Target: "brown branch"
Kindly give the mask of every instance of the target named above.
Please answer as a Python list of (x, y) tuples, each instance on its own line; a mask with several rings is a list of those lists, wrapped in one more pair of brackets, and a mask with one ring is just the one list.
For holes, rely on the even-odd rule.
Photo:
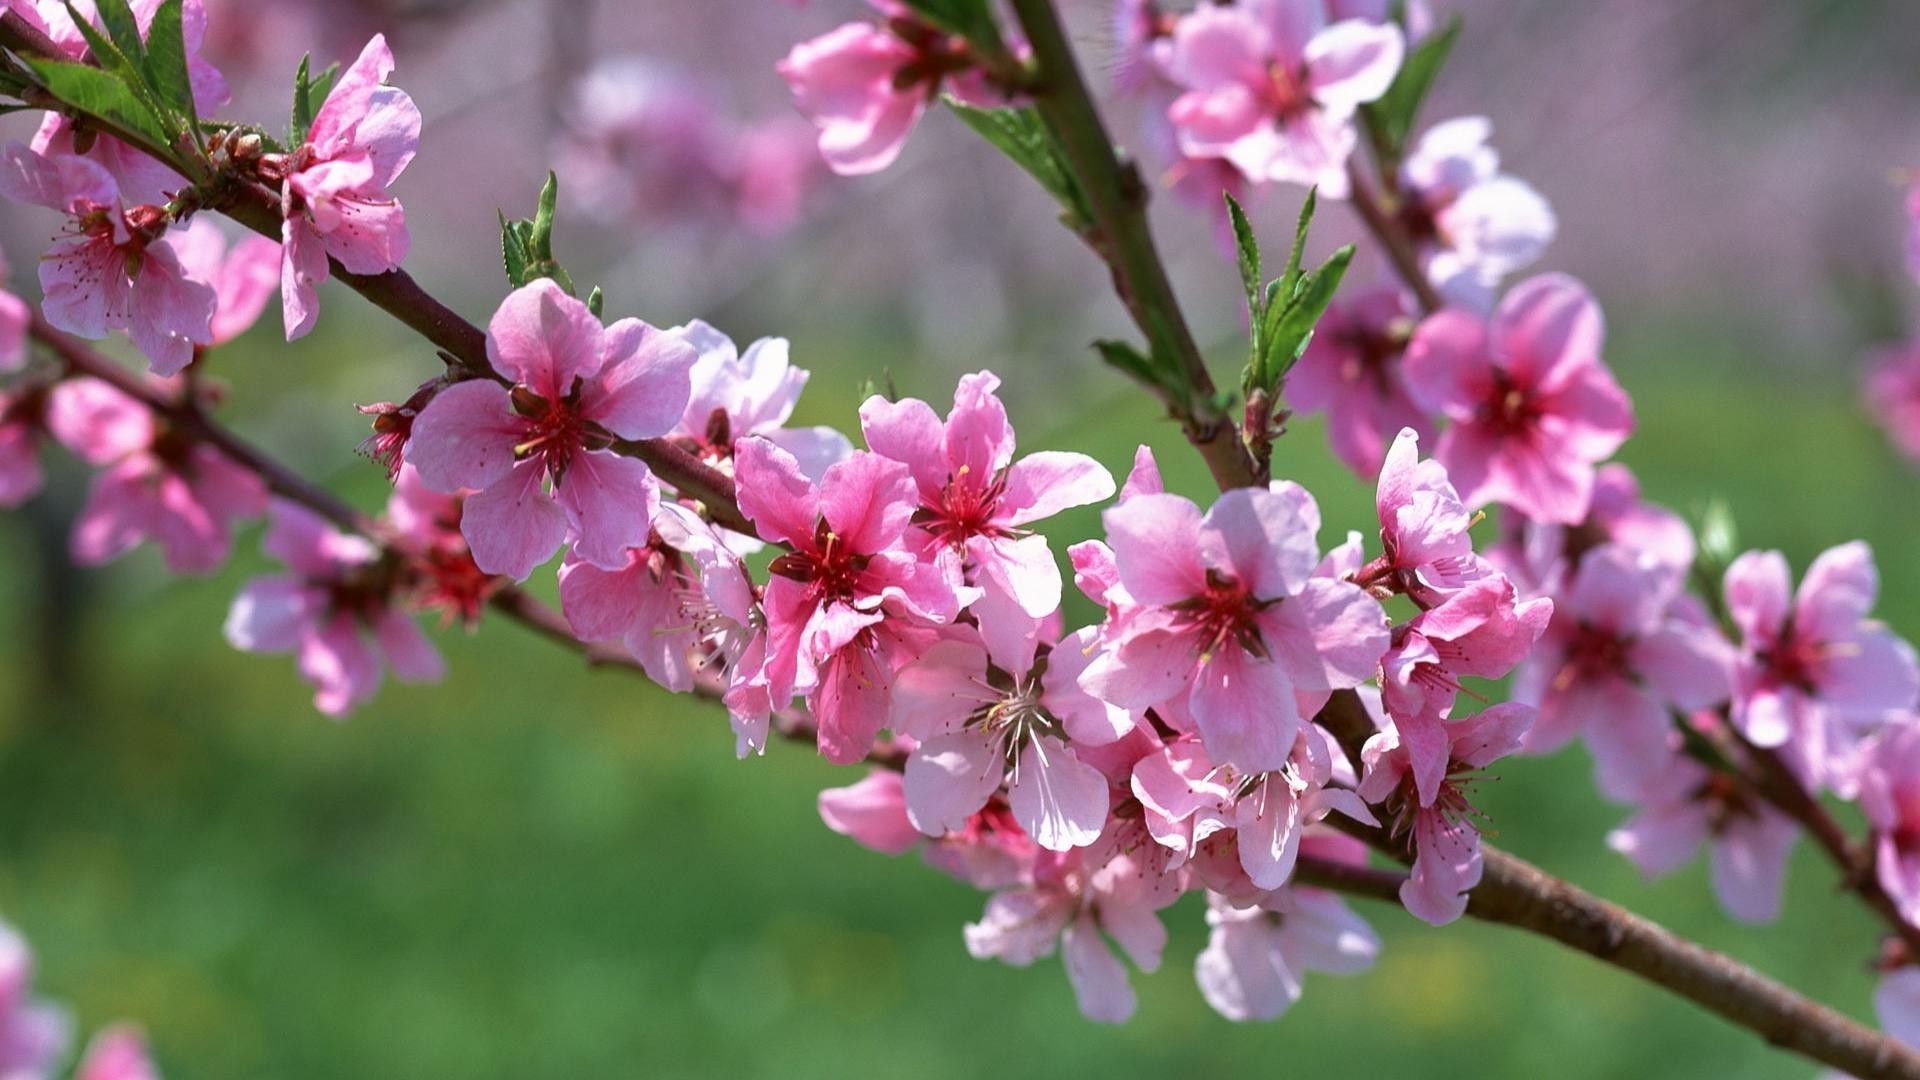
[(1350, 184), (1350, 201), (1402, 280), (1415, 295), (1423, 311), (1431, 315), (1447, 305), (1422, 268), (1414, 245), (1376, 194), (1358, 159), (1349, 159), (1347, 170)]
[(1121, 160), (1103, 124), (1051, 0), (1012, 0), (1012, 7), (1024, 31), (1037, 68), (1031, 86), (1035, 108), (1060, 145), (1094, 216), (1089, 241), (1111, 269), (1116, 292), (1153, 348), (1153, 360), (1177, 362), (1186, 390), (1184, 401), (1157, 390), (1183, 424), (1188, 439), (1202, 455), (1221, 490), (1260, 482), (1257, 468), (1243, 446), (1235, 423), (1218, 412), (1216, 389), (1155, 246), (1146, 212), (1148, 190), (1135, 164)]

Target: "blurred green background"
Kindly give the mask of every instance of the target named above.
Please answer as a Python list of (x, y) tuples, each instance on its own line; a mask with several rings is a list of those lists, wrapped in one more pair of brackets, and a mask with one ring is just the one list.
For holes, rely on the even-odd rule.
[[(1645, 984), (1517, 932), (1466, 923), (1436, 931), (1378, 904), (1363, 907), (1387, 941), (1377, 969), (1361, 978), (1310, 977), (1303, 1002), (1279, 1023), (1236, 1027), (1210, 1012), (1190, 980), (1205, 929), (1195, 897), (1166, 912), (1173, 937), (1160, 973), (1136, 977), (1142, 1007), (1130, 1026), (1105, 1028), (1081, 1020), (1057, 960), (1023, 971), (968, 958), (959, 931), (984, 898), (909, 858), (886, 859), (825, 830), (813, 810), (818, 789), (858, 778), (790, 745), (739, 763), (721, 714), (618, 673), (589, 673), (569, 654), (502, 622), (442, 637), (455, 676), (440, 688), (385, 687), (375, 705), (338, 724), (314, 714), (290, 661), (232, 653), (218, 631), (229, 596), (264, 565), (250, 530), (233, 565), (210, 581), (168, 581), (147, 549), (46, 606), (24, 517), (0, 526), (0, 641), (0, 908), (36, 945), (44, 993), (72, 1003), (86, 1029), (124, 1016), (146, 1024), (169, 1077), (1006, 1076), (1228, 1074), (1568, 1077), (1809, 1077), (1815, 1069)], [(1640, 407), (1641, 432), (1624, 453), (1655, 498), (1688, 512), (1714, 494), (1730, 500), (1747, 546), (1781, 546), (1799, 568), (1824, 545), (1863, 535), (1881, 554), (1888, 620), (1920, 632), (1916, 478), (1860, 413), (1850, 370), (1819, 361), (1757, 375), (1751, 357), (1768, 346), (1721, 325), (1634, 327), (1617, 318), (1610, 354)], [(1770, 929), (1741, 929), (1716, 910), (1700, 866), (1649, 885), (1601, 842), (1622, 813), (1598, 799), (1578, 749), (1547, 760), (1509, 760), (1481, 791), (1501, 845), (1864, 1018), (1876, 932), (1809, 846), (1796, 851), (1784, 919)], [(267, 371), (302, 372), (354, 332), (397, 346), (369, 386), (407, 384), (432, 358), (377, 329), (340, 292), (319, 339), (290, 350), (259, 335), (218, 360), (235, 382), (234, 414), (371, 507), (382, 497), (379, 471), (348, 454), (350, 417), (304, 448)], [(1064, 392), (1041, 374), (1010, 370), (1006, 392), (1026, 448), (1079, 447), (1122, 471), (1137, 439), (1153, 441), (1175, 487), (1204, 496), (1205, 476), (1139, 394), (1094, 374)], [(817, 371), (800, 420), (850, 424), (859, 380), (890, 369), (905, 392), (945, 402), (952, 379), (918, 371), (909, 352), (801, 341), (796, 358)], [(1327, 510), (1326, 544), (1368, 523), (1371, 491), (1331, 462), (1317, 421), (1304, 421), (1279, 445), (1277, 472), (1306, 482)], [(51, 613), (76, 619), (68, 673), (49, 661)], [(1054, 522), (1057, 542), (1090, 535), (1098, 519), (1083, 511)]]

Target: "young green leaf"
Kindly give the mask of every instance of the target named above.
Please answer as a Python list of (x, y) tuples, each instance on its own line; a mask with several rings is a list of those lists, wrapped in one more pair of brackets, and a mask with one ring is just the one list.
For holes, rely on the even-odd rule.
[(1419, 110), (1445, 62), (1462, 28), (1462, 18), (1455, 13), (1440, 30), (1430, 35), (1411, 50), (1388, 90), (1381, 98), (1362, 107), (1364, 116), (1374, 135), (1396, 159), (1403, 150), (1416, 124)]
[(501, 232), (501, 245), (504, 270), (511, 286), (517, 288), (526, 283), (527, 249), (526, 241), (520, 230), (524, 222), (510, 222), (501, 210), (499, 217)]
[(533, 254), (541, 261), (551, 263), (553, 259), (552, 232), (557, 206), (558, 187), (556, 174), (551, 169), (540, 193), (532, 229)]
[(183, 19), (183, 0), (165, 0), (156, 11), (149, 29), (144, 68), (148, 80), (170, 107), (196, 127), (198, 123), (184, 38)]
[(304, 55), (296, 75), (293, 102), (293, 110), (289, 143), (296, 148), (307, 141), (315, 116), (324, 103), (339, 72), (339, 63), (330, 64), (318, 77), (310, 77), (310, 57)]
[(586, 304), (591, 314), (598, 318), (603, 318), (604, 297), (601, 287), (595, 286), (590, 292), (586, 300)]
[(150, 143), (153, 149), (167, 151), (172, 140), (167, 124), (143, 98), (118, 74), (76, 62), (25, 58), (51, 94), (77, 111), (103, 120)]
[[(95, 7), (110, 39), (117, 48), (136, 63), (144, 60), (145, 48), (137, 19), (126, 0), (96, 0)], [(66, 5), (76, 25), (87, 25), (91, 22), (85, 18), (71, 0), (67, 0)]]
[(1339, 249), (1314, 271), (1302, 275), (1297, 292), (1272, 325), (1265, 342), (1266, 354), (1263, 358), (1264, 386), (1276, 387), (1300, 358), (1311, 339), (1315, 327), (1334, 297), (1355, 252), (1351, 244)]
[(964, 123), (1033, 177), (1067, 211), (1069, 228), (1083, 229), (1091, 219), (1091, 213), (1084, 195), (1061, 156), (1054, 139), (1036, 112), (1030, 108), (978, 109), (948, 97), (947, 105)]
[(1251, 317), (1256, 327), (1260, 321), (1263, 277), (1258, 243), (1244, 210), (1232, 194), (1223, 192), (1238, 252), (1238, 265)]
[(1117, 340), (1103, 339), (1094, 341), (1093, 346), (1100, 355), (1103, 361), (1128, 377), (1153, 388), (1165, 388), (1159, 368), (1150, 359), (1131, 344)]
[[(136, 56), (128, 54), (121, 46), (79, 15), (68, 0), (68, 7), (73, 16), (75, 26), (87, 43), (88, 49), (101, 70), (111, 74), (122, 82), (131, 96), (140, 103), (158, 125), (162, 134), (158, 141), (163, 147), (171, 147), (175, 137), (190, 130), (186, 120), (167, 105), (160, 95), (151, 85), (144, 67), (144, 48)], [(137, 24), (134, 25), (133, 41), (138, 42)], [(39, 63), (29, 60), (38, 69)]]
[(1278, 281), (1281, 303), (1289, 303), (1297, 290), (1301, 275), (1301, 270), (1306, 241), (1310, 226), (1317, 209), (1317, 185), (1309, 188), (1297, 218), (1296, 229), (1287, 264), (1282, 276)]
[(936, 27), (977, 41), (982, 34), (995, 31), (986, 0), (905, 0), (906, 6), (922, 19)]

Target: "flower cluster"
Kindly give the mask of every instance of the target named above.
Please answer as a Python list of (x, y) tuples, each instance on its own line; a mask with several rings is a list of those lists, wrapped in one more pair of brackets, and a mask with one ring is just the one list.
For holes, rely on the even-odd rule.
[[(35, 958), (26, 940), (11, 926), (0, 921), (0, 1074), (14, 1080), (52, 1080), (74, 1042), (74, 1023), (66, 1008), (31, 997)], [(73, 1080), (160, 1080), (140, 1029), (124, 1022), (102, 1029), (93, 1037), (70, 1074)]]

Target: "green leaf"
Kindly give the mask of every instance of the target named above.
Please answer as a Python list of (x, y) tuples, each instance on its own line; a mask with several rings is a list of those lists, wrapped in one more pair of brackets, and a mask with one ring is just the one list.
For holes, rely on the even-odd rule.
[[(86, 41), (89, 51), (101, 69), (120, 79), (135, 99), (139, 101), (159, 124), (162, 135), (157, 141), (163, 147), (171, 150), (175, 138), (191, 130), (185, 119), (175, 112), (152, 86), (144, 67), (144, 48), (140, 45), (137, 23), (133, 24), (130, 40), (136, 49), (131, 55), (114, 39), (105, 35), (74, 9), (71, 0), (66, 1), (76, 27)], [(37, 69), (39, 64), (29, 59)]]
[(558, 187), (556, 174), (551, 169), (540, 193), (532, 229), (533, 254), (543, 262), (553, 262), (552, 232), (557, 206)]
[(1129, 343), (1108, 339), (1093, 341), (1093, 346), (1105, 362), (1125, 375), (1150, 387), (1160, 388), (1164, 386), (1160, 369), (1152, 360)]
[(75, 62), (26, 58), (51, 94), (78, 112), (98, 118), (148, 141), (154, 149), (167, 153), (171, 142), (168, 126), (159, 114), (117, 73)]
[(1462, 29), (1462, 18), (1457, 13), (1449, 18), (1442, 28), (1429, 36), (1412, 49), (1386, 93), (1376, 101), (1363, 106), (1363, 114), (1374, 135), (1397, 159), (1415, 127), (1418, 113)]
[(310, 76), (310, 56), (304, 54), (299, 68), (296, 74), (289, 146), (297, 147), (307, 142), (314, 119), (328, 96), (339, 71), (339, 63), (331, 64), (316, 78)]
[(182, 25), (184, 0), (165, 0), (156, 11), (150, 27), (144, 66), (146, 78), (167, 104), (196, 127), (198, 123)]
[(904, 0), (905, 4), (923, 20), (941, 29), (977, 40), (986, 33), (998, 34), (986, 0)]
[(1285, 270), (1278, 282), (1280, 296), (1284, 302), (1290, 302), (1297, 289), (1301, 276), (1301, 267), (1307, 237), (1313, 217), (1317, 209), (1317, 185), (1309, 188), (1298, 216), (1294, 238)]
[(542, 277), (551, 278), (572, 296), (576, 288), (567, 272), (554, 257), (552, 246), (552, 229), (556, 214), (558, 189), (557, 178), (551, 171), (541, 192), (534, 218), (510, 221), (501, 213), (503, 263), (510, 283), (516, 288)]
[[(114, 45), (129, 58), (138, 61), (144, 60), (145, 48), (137, 19), (126, 0), (96, 0), (95, 6), (108, 35)], [(67, 6), (76, 24), (85, 26), (88, 22), (71, 1), (67, 0)]]
[(1315, 326), (1327, 309), (1344, 277), (1355, 251), (1351, 244), (1338, 250), (1316, 270), (1301, 276), (1297, 291), (1266, 335), (1266, 354), (1263, 358), (1264, 386), (1276, 387), (1300, 358), (1311, 339)]
[(524, 222), (509, 222), (502, 211), (498, 213), (501, 230), (501, 245), (504, 271), (514, 289), (526, 283), (527, 248), (524, 236), (519, 231)]
[(947, 105), (964, 123), (1033, 177), (1067, 211), (1070, 227), (1079, 231), (1091, 221), (1091, 213), (1085, 197), (1060, 153), (1056, 142), (1037, 113), (1031, 108), (978, 109), (947, 97)]
[(1244, 210), (1232, 194), (1223, 192), (1238, 252), (1238, 265), (1251, 317), (1256, 327), (1260, 320), (1262, 297), (1262, 268), (1258, 243)]
[(585, 303), (590, 311), (596, 318), (603, 318), (604, 298), (602, 290), (599, 286), (595, 286), (590, 292)]

